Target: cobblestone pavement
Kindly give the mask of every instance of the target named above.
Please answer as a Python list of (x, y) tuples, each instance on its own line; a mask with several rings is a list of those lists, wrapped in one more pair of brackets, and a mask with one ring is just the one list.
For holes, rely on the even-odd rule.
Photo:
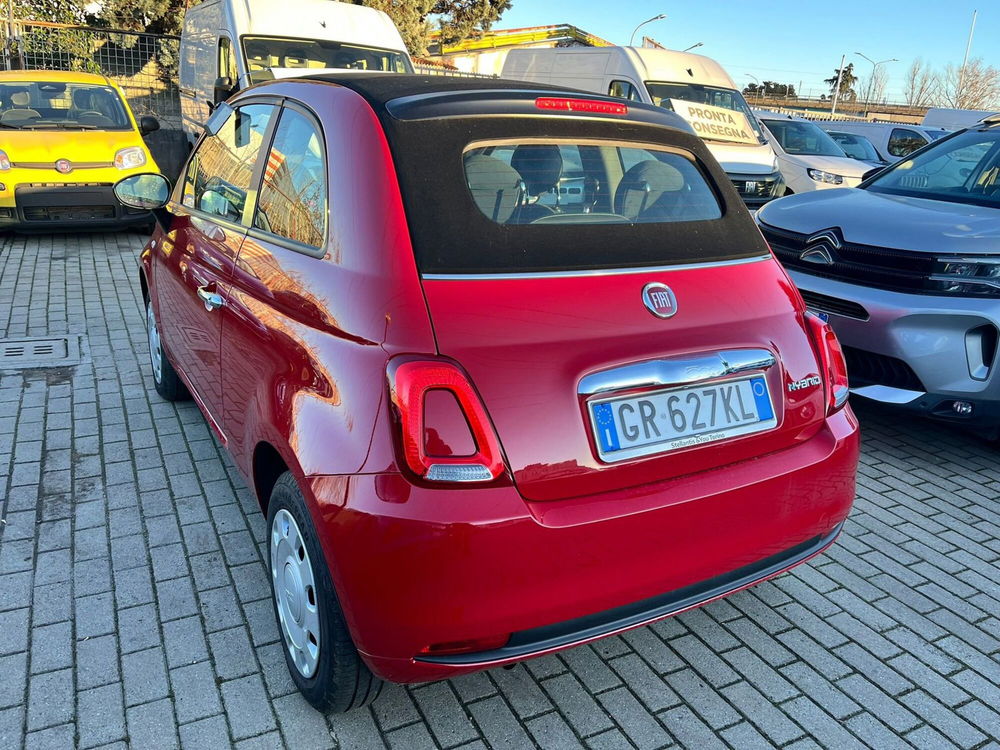
[(857, 505), (838, 544), (815, 562), (702, 610), (525, 665), (422, 686), (388, 688), (372, 708), (326, 719), (309, 708), (293, 689), (282, 660), (263, 563), (264, 523), (252, 498), (193, 405), (163, 403), (151, 388), (136, 268), (137, 234), (0, 238), (0, 338), (86, 334), (85, 362), (75, 367), (31, 369), (0, 376), (0, 747), (187, 747), (395, 748), (446, 747), (716, 747), (1000, 747), (1000, 467), (997, 448), (940, 426), (859, 407), (865, 435)]

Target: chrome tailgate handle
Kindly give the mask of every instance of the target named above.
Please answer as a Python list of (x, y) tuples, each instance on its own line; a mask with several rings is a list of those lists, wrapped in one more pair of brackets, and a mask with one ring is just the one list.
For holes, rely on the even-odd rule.
[(698, 357), (654, 360), (632, 364), (587, 375), (579, 382), (578, 393), (587, 396), (614, 391), (648, 387), (662, 387), (689, 384), (739, 373), (766, 369), (777, 363), (774, 355), (766, 349), (742, 349), (723, 351)]

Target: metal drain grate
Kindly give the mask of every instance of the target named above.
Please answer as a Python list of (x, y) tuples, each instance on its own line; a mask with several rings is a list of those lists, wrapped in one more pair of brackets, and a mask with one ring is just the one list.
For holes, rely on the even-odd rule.
[(82, 350), (81, 336), (71, 336), (67, 337), (46, 337), (11, 339), (0, 339), (0, 369), (18, 369), (72, 365), (80, 362)]

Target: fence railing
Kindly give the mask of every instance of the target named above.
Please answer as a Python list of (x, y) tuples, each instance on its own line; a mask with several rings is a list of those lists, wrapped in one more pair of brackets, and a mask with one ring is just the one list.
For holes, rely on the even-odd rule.
[(89, 72), (101, 74), (116, 82), (123, 90), (136, 116), (150, 114), (158, 118), (165, 128), (181, 128), (177, 75), (179, 37), (94, 28), (38, 21), (16, 20), (13, 37), (7, 40), (5, 56), (9, 67), (30, 70), (56, 70)]
[(435, 75), (455, 77), (486, 78), (496, 78), (497, 76), (486, 74), (467, 72), (452, 68), (437, 65), (421, 63), (414, 63), (414, 67), (415, 73), (429, 75)]

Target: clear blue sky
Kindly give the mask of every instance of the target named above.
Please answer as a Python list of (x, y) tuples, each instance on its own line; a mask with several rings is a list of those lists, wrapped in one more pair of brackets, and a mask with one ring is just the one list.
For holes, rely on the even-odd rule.
[(888, 98), (901, 98), (905, 71), (914, 58), (921, 57), (935, 68), (962, 63), (973, 8), (979, 12), (970, 58), (980, 56), (986, 63), (1000, 67), (1000, 3), (995, 0), (824, 0), (696, 0), (685, 2), (658, 0), (515, 0), (495, 28), (506, 28), (569, 23), (617, 44), (627, 44), (634, 25), (662, 12), (669, 18), (643, 26), (636, 38), (637, 45), (644, 33), (672, 49), (683, 49), (701, 41), (705, 45), (696, 51), (720, 61), (740, 87), (751, 81), (745, 74), (802, 87), (802, 93), (817, 96), (828, 91), (821, 79), (831, 76), (844, 53), (863, 79), (871, 70), (870, 64), (852, 53), (859, 51), (876, 61), (897, 57), (900, 62), (886, 64)]

